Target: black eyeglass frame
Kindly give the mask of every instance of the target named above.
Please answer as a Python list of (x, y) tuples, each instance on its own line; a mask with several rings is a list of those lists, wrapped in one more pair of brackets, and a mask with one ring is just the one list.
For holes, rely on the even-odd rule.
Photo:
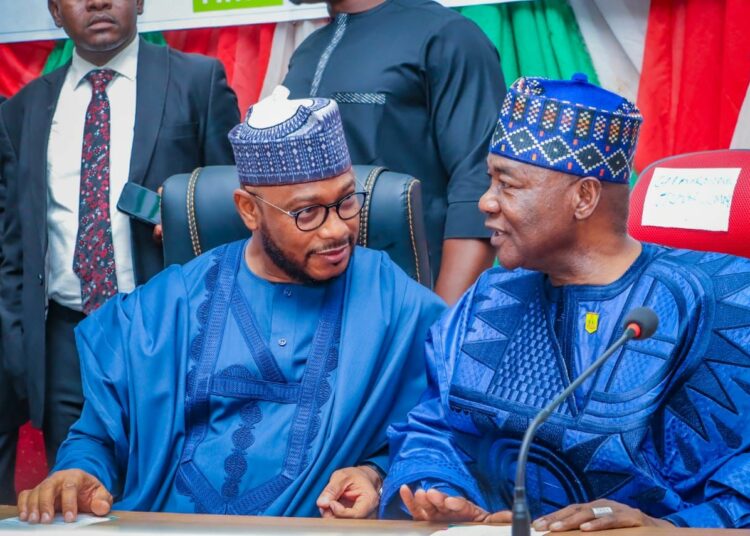
[[(330, 213), (330, 209), (335, 208), (337, 216), (343, 221), (351, 220), (360, 214), (366, 203), (368, 191), (356, 191), (346, 195), (334, 202), (329, 204), (318, 204), (310, 205), (294, 211), (288, 211), (272, 203), (256, 193), (246, 190), (244, 191), (266, 204), (293, 218), (296, 226), (300, 231), (309, 232), (316, 230), (325, 224)], [(325, 213), (323, 218), (319, 224), (309, 229), (300, 227), (299, 221), (299, 217), (301, 213), (321, 207), (325, 209)], [(353, 197), (361, 194), (361, 202), (356, 213), (346, 218), (340, 214), (340, 208), (343, 203)]]

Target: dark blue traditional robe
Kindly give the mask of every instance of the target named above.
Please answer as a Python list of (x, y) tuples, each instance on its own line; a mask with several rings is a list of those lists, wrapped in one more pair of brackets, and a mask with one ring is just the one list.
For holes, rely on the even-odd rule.
[(314, 502), (334, 470), (369, 460), (387, 469), (386, 429), (393, 420), (402, 420), (424, 389), (424, 342), (428, 329), (445, 307), (435, 295), (408, 277), (383, 253), (357, 248), (345, 274), (321, 286), (273, 284), (254, 276), (243, 261), (243, 241), (207, 253), (184, 266), (173, 266), (129, 295), (117, 296), (77, 328), (85, 399), (84, 411), (60, 450), (55, 470), (78, 468), (95, 475), (115, 495), (115, 509), (156, 511), (313, 516), (319, 514)]
[(620, 335), (623, 316), (634, 307), (649, 306), (660, 316), (659, 329), (651, 339), (629, 342), (561, 406), (540, 429), (529, 456), (527, 492), (534, 517), (569, 505), (606, 497), (681, 526), (742, 527), (750, 523), (750, 263), (747, 259), (644, 245), (642, 255), (620, 279), (609, 285), (552, 287), (544, 274), (523, 270), (505, 271), (498, 267), (485, 273), (463, 298), (431, 331), (427, 347), (428, 391), (406, 421), (390, 430), (392, 465), (384, 488), (381, 514), (394, 517), (403, 514), (397, 488), (403, 484), (437, 488), (469, 499), (491, 512), (510, 508), (519, 444), (531, 419), (589, 365)]

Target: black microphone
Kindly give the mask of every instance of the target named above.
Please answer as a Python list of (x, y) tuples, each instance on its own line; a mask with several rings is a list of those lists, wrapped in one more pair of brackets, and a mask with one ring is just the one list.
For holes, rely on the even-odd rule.
[(624, 331), (620, 338), (616, 341), (591, 365), (556, 398), (541, 411), (537, 415), (528, 427), (523, 439), (518, 456), (512, 513), (512, 536), (530, 536), (530, 525), (531, 521), (526, 496), (526, 468), (528, 455), (533, 438), (537, 430), (559, 405), (563, 402), (617, 350), (631, 339), (645, 339), (651, 337), (655, 332), (658, 326), (658, 317), (652, 309), (645, 307), (639, 307), (631, 311), (626, 317), (623, 323)]

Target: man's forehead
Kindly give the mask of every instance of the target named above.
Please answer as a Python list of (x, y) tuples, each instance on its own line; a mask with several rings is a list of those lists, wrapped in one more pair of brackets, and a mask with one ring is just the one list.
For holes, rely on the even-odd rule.
[(547, 170), (542, 168), (521, 162), (505, 157), (490, 153), (487, 158), (487, 165), (490, 172), (503, 172), (510, 173), (521, 176), (531, 176), (545, 173)]
[(487, 165), (490, 172), (504, 173), (521, 180), (526, 179), (531, 180), (548, 182), (553, 180), (578, 181), (579, 177), (559, 171), (518, 161), (491, 153), (487, 156)]
[(266, 196), (270, 193), (275, 197), (283, 199), (290, 202), (299, 201), (309, 201), (313, 202), (327, 200), (329, 197), (341, 194), (353, 187), (355, 183), (354, 175), (351, 173), (346, 173), (336, 177), (304, 183), (275, 186), (270, 186), (256, 187), (259, 193)]

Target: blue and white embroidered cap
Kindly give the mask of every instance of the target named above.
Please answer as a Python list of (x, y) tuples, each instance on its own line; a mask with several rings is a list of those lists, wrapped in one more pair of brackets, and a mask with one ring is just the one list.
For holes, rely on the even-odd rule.
[(588, 82), (586, 75), (577, 72), (570, 81), (523, 77), (514, 82), (507, 92), (490, 145), (490, 152), (522, 162), (583, 177), (590, 176), (604, 181), (627, 184), (629, 180), (642, 116), (635, 105), (623, 97)]
[(338, 106), (334, 100), (319, 98), (288, 100), (289, 90), (279, 85), (271, 95), (249, 108), (245, 121), (230, 130), (229, 139), (232, 145), (240, 181), (243, 185), (268, 186), (309, 182), (332, 178), (342, 174), (352, 167)]

